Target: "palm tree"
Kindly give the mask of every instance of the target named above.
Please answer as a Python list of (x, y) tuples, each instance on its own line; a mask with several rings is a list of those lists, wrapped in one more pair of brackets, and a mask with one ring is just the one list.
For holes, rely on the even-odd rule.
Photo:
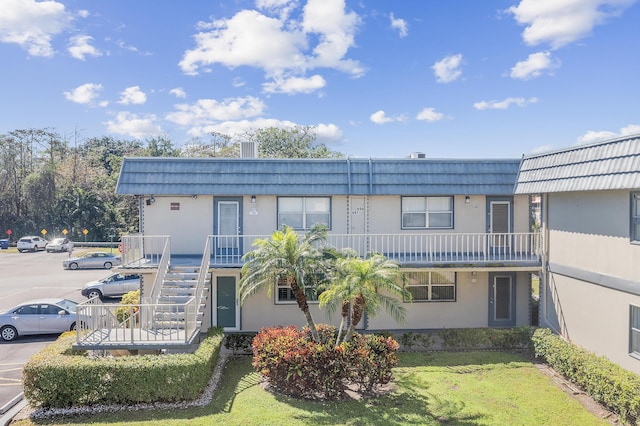
[(365, 259), (360, 258), (354, 251), (348, 250), (343, 252), (334, 261), (332, 285), (320, 295), (320, 307), (326, 307), (330, 315), (340, 307), (342, 315), (342, 319), (338, 333), (336, 344), (340, 343), (343, 329), (350, 313), (351, 319), (343, 341), (350, 341), (355, 331), (355, 328), (362, 318), (365, 312), (371, 316), (375, 316), (382, 306), (396, 322), (404, 323), (406, 315), (406, 310), (393, 295), (397, 295), (407, 299), (411, 298), (410, 293), (402, 286), (398, 282), (402, 275), (399, 270), (398, 264), (379, 254), (373, 254)]
[(323, 274), (326, 270), (326, 262), (323, 256), (319, 245), (326, 240), (326, 226), (317, 226), (310, 230), (302, 240), (292, 228), (286, 226), (280, 231), (276, 231), (272, 234), (270, 239), (256, 239), (253, 245), (255, 249), (245, 254), (243, 258), (246, 262), (242, 269), (242, 277), (239, 284), (239, 289), (241, 304), (248, 297), (266, 286), (270, 295), (271, 291), (278, 279), (285, 279), (293, 294), (299, 307), (304, 314), (314, 342), (321, 342), (307, 302), (307, 293), (318, 274)]

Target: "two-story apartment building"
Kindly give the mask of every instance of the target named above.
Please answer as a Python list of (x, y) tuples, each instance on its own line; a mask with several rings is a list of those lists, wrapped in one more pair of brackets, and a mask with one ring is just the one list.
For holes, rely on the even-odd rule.
[[(531, 324), (531, 274), (541, 272), (540, 233), (531, 232), (530, 196), (512, 194), (521, 160), (354, 159), (158, 158), (125, 158), (117, 186), (116, 193), (137, 197), (140, 210), (140, 235), (123, 237), (124, 267), (145, 274), (143, 294), (150, 303), (156, 303), (161, 292), (158, 288), (178, 268), (191, 266), (199, 276), (207, 297), (202, 328), (217, 324), (229, 331), (256, 331), (265, 326), (294, 324), (302, 327), (304, 320), (288, 289), (275, 281), (272, 292), (254, 295), (240, 307), (236, 293), (244, 255), (249, 251), (255, 238), (268, 238), (273, 231), (287, 225), (303, 233), (317, 223), (325, 224), (329, 230), (328, 243), (336, 248), (351, 247), (364, 256), (373, 252), (381, 253), (401, 264), (413, 301), (403, 301), (407, 312), (407, 324), (398, 324), (384, 313), (363, 320), (359, 327), (366, 330), (431, 329), (465, 327), (507, 327)], [(312, 301), (315, 322), (338, 324), (340, 318), (330, 318)]]
[(540, 325), (550, 327), (570, 341), (603, 356), (640, 375), (640, 135), (627, 137), (523, 158), (515, 193), (516, 197), (526, 194), (541, 194), (542, 204), (541, 224), (547, 260), (541, 280), (540, 297)]

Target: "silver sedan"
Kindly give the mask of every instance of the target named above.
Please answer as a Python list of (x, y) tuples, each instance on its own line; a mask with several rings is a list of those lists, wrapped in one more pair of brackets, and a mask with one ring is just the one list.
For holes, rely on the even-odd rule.
[(76, 309), (77, 303), (66, 299), (42, 299), (29, 301), (14, 307), (4, 312), (0, 313), (0, 336), (2, 340), (9, 341), (16, 339), (18, 336), (40, 334), (59, 334), (66, 331), (74, 330), (76, 327)]
[(111, 269), (113, 266), (117, 266), (121, 264), (121, 258), (113, 254), (104, 252), (90, 252), (78, 257), (70, 258), (63, 261), (63, 268), (74, 270), (84, 268), (98, 268)]

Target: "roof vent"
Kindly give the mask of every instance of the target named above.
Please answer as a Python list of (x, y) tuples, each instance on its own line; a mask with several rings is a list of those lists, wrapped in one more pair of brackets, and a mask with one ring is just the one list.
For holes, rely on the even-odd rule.
[(258, 143), (253, 141), (249, 142), (240, 142), (240, 157), (243, 158), (258, 158)]
[(422, 159), (426, 158), (426, 154), (421, 152), (413, 152), (410, 154), (410, 158), (413, 159)]

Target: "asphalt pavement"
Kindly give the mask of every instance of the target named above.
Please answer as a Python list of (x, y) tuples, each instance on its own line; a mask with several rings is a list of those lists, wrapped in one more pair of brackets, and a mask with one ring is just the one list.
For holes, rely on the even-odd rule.
[[(4, 311), (29, 300), (41, 298), (64, 298), (78, 302), (87, 300), (80, 293), (81, 288), (88, 282), (106, 277), (113, 272), (103, 269), (81, 270), (63, 270), (62, 261), (68, 257), (68, 253), (55, 253), (37, 252), (13, 253), (0, 249), (0, 311)], [(5, 424), (13, 406), (21, 401), (22, 389), (22, 367), (31, 356), (55, 340), (57, 335), (46, 335), (44, 336), (23, 336), (11, 342), (0, 341), (0, 425)], [(74, 255), (79, 253), (85, 250), (75, 250)]]

